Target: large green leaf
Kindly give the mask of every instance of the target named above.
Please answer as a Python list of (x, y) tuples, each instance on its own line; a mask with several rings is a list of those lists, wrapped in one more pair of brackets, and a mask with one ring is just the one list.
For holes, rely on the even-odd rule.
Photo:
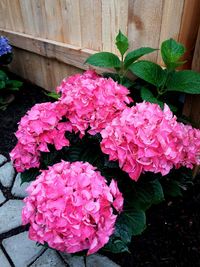
[(7, 76), (5, 72), (1, 70), (0, 71), (0, 82), (1, 80), (6, 81), (7, 80)]
[[(149, 101), (147, 102), (158, 104), (163, 110), (164, 106), (164, 102), (156, 98), (150, 90), (144, 87), (142, 87), (141, 90), (141, 98), (144, 100)], [(177, 111), (177, 107), (175, 107), (175, 106), (168, 103), (167, 104), (170, 108), (171, 111), (175, 112)]]
[(193, 181), (192, 170), (184, 167), (181, 167), (183, 168), (173, 170), (166, 176), (162, 177), (161, 181), (164, 193), (166, 195), (173, 197), (177, 197), (182, 196), (182, 192), (186, 190), (192, 186), (193, 185)]
[(10, 88), (10, 89), (15, 88), (20, 88), (23, 84), (23, 82), (16, 80), (10, 80), (6, 82), (6, 86)]
[(163, 188), (164, 190), (164, 194), (172, 197), (177, 197), (182, 196), (182, 191), (180, 186), (180, 182), (176, 180), (169, 180), (164, 184)]
[(111, 68), (120, 68), (120, 61), (118, 57), (114, 54), (109, 52), (100, 52), (90, 56), (86, 61), (85, 63), (89, 63), (88, 64), (100, 67)]
[(142, 99), (151, 103), (155, 103), (157, 104), (162, 108), (164, 107), (164, 103), (156, 98), (150, 90), (145, 87), (142, 87), (141, 90), (141, 97)]
[(118, 253), (129, 252), (129, 250), (127, 244), (122, 241), (122, 240), (118, 238), (113, 235), (110, 238), (108, 243), (104, 246), (102, 250), (107, 251), (114, 253)]
[(129, 211), (124, 211), (119, 217), (117, 223), (117, 224), (121, 224), (121, 226), (126, 227), (127, 230), (130, 235), (134, 236), (139, 235), (145, 230), (146, 226), (146, 216), (144, 211), (142, 210), (127, 210)]
[(24, 171), (26, 172), (21, 173), (21, 184), (22, 184), (26, 182), (34, 181), (39, 174), (40, 174), (39, 170), (35, 168), (31, 168), (31, 169)]
[(128, 38), (123, 34), (122, 33), (120, 30), (118, 34), (116, 37), (116, 43), (115, 43), (122, 56), (123, 56), (128, 49), (129, 45), (128, 42)]
[(82, 148), (81, 147), (77, 145), (78, 146), (73, 146), (69, 147), (68, 151), (67, 151), (65, 160), (69, 161), (70, 162), (80, 161), (80, 157), (82, 152)]
[(163, 201), (164, 201), (164, 195), (162, 187), (157, 178), (156, 180), (155, 180), (148, 182), (138, 183), (135, 188), (135, 192), (133, 194), (129, 204), (131, 206), (135, 209), (138, 210), (146, 210), (150, 208), (153, 204), (157, 204)]
[(117, 221), (115, 225), (115, 230), (114, 234), (110, 237), (109, 241), (103, 249), (109, 251), (113, 253), (116, 253), (129, 252), (128, 247), (127, 245), (131, 242), (131, 238), (142, 233), (146, 227), (146, 217), (144, 211), (139, 211), (129, 210), (131, 211), (126, 211), (122, 213), (122, 214), (118, 216)]
[(141, 61), (139, 61), (132, 64), (129, 68), (132, 72), (140, 78), (156, 86), (156, 87), (160, 87), (164, 82), (166, 78), (166, 74), (162, 68), (159, 65), (149, 61), (143, 60)]
[(148, 47), (141, 47), (141, 48), (134, 50), (128, 53), (125, 58), (124, 63), (125, 69), (126, 69), (134, 62), (141, 57), (147, 54), (148, 54), (153, 52), (158, 49), (156, 49)]
[(46, 95), (54, 99), (58, 100), (60, 98), (60, 94), (58, 94), (55, 92), (44, 92), (45, 94)]
[(169, 80), (168, 79), (167, 86), (167, 90), (172, 91), (179, 91), (184, 93), (195, 94), (200, 94), (200, 73), (189, 70), (184, 70), (182, 71), (174, 72)]
[(0, 90), (3, 89), (5, 89), (6, 83), (5, 85), (5, 81), (1, 80), (0, 81)]
[(185, 61), (178, 61), (185, 52), (185, 48), (182, 44), (177, 42), (173, 39), (172, 38), (163, 42), (161, 46), (161, 52), (162, 58), (168, 69), (174, 69), (179, 66), (185, 63)]

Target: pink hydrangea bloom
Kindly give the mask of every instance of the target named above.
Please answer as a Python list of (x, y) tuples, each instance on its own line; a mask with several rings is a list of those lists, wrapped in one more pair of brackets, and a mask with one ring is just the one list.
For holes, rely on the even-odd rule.
[(65, 146), (69, 146), (69, 141), (65, 137), (65, 131), (72, 131), (71, 123), (67, 122), (60, 122), (63, 116), (66, 112), (63, 106), (58, 102), (53, 103), (47, 102), (48, 103), (37, 104), (22, 118), (19, 124), (18, 130), (15, 134), (18, 140), (17, 144), (10, 154), (12, 160), (14, 165), (18, 172), (22, 172), (26, 169), (37, 167), (39, 167), (39, 162), (40, 152), (49, 152), (47, 144), (54, 144), (56, 149), (58, 150)]
[(86, 130), (90, 127), (89, 133), (93, 135), (100, 132), (116, 115), (126, 107), (126, 105), (132, 101), (128, 96), (129, 92), (127, 88), (114, 82), (111, 78), (108, 79), (99, 77), (94, 71), (90, 70), (82, 74), (77, 74), (68, 78), (64, 79), (59, 87), (57, 87), (57, 92), (61, 92), (61, 96), (60, 100), (62, 104), (66, 105), (66, 109), (67, 111), (66, 116), (72, 124), (73, 128), (76, 132), (80, 131), (81, 135), (84, 135)]
[(166, 104), (163, 111), (161, 109), (157, 104), (153, 104), (146, 102), (142, 102), (131, 108), (127, 108), (115, 118), (111, 123), (107, 125), (105, 129), (101, 131), (102, 138), (101, 147), (103, 152), (109, 155), (110, 160), (118, 160), (121, 168), (128, 173), (133, 180), (137, 180), (142, 172), (147, 171), (167, 175), (174, 165), (177, 168), (181, 166), (191, 167), (195, 164), (200, 164), (199, 154), (200, 156), (200, 130), (194, 129), (190, 126), (185, 125), (177, 122), (176, 118)]
[(117, 216), (113, 214), (114, 208), (118, 213), (122, 211), (123, 199), (122, 195), (119, 191), (116, 183), (113, 179), (109, 187), (107, 184), (105, 178), (101, 176), (100, 172), (96, 171), (94, 167), (88, 163), (78, 162), (71, 163), (63, 161), (54, 165), (43, 171), (31, 185), (27, 189), (29, 196), (25, 198), (24, 202), (26, 203), (22, 213), (22, 218), (23, 224), (30, 223), (29, 234), (30, 239), (37, 241), (43, 244), (47, 242), (50, 247), (68, 253), (72, 253), (84, 250), (88, 250), (88, 255), (97, 251), (107, 243), (114, 230), (114, 226)]

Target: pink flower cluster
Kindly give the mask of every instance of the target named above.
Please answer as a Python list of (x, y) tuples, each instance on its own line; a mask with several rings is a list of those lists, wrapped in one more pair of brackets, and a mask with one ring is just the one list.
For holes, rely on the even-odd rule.
[(61, 118), (66, 112), (63, 106), (58, 102), (53, 103), (47, 102), (48, 103), (37, 104), (22, 118), (19, 124), (18, 130), (15, 134), (18, 140), (17, 144), (10, 154), (11, 157), (18, 172), (22, 172), (26, 169), (37, 167), (39, 167), (40, 152), (49, 152), (47, 144), (54, 144), (57, 150), (69, 145), (69, 141), (64, 136), (66, 131), (72, 131), (71, 123), (67, 122), (60, 122)]
[(174, 165), (177, 168), (181, 166), (191, 167), (195, 164), (200, 164), (200, 130), (194, 129), (190, 126), (185, 125), (177, 122), (176, 118), (165, 104), (164, 111), (156, 104), (152, 104), (147, 102), (142, 102), (131, 108), (127, 108), (121, 113), (109, 124), (101, 132), (102, 137), (101, 148), (103, 152), (109, 155), (110, 160), (118, 160), (121, 168), (128, 173), (133, 180), (137, 180), (142, 172), (147, 171), (157, 173), (159, 172), (163, 175), (167, 175)]
[(88, 254), (94, 253), (106, 244), (114, 230), (114, 226), (117, 216), (113, 214), (114, 208), (118, 213), (122, 211), (123, 199), (122, 195), (119, 191), (116, 183), (113, 179), (109, 187), (106, 183), (106, 180), (101, 175), (93, 166), (88, 163), (77, 162), (71, 163), (63, 161), (52, 166), (47, 170), (42, 171), (35, 181), (31, 183), (27, 190), (30, 195), (23, 200), (26, 204), (23, 209), (22, 216), (23, 224), (30, 223), (29, 235), (30, 239), (37, 241), (43, 244), (47, 242), (50, 247), (68, 253), (72, 253), (84, 250), (88, 250)]
[(67, 111), (66, 116), (72, 124), (75, 131), (76, 132), (80, 131), (81, 135), (84, 135), (86, 130), (90, 127), (89, 133), (93, 135), (100, 132), (109, 123), (110, 123), (115, 116), (127, 106), (125, 105), (129, 103), (133, 100), (127, 96), (129, 92), (127, 88), (116, 83), (111, 78), (107, 79), (99, 77), (94, 71), (90, 70), (82, 74), (78, 74), (73, 76), (69, 78), (64, 79), (59, 87), (57, 87), (57, 91), (62, 93), (60, 100), (63, 105), (66, 105), (66, 109)]
[[(39, 167), (40, 152), (48, 152), (47, 144), (54, 144), (57, 150), (69, 145), (69, 141), (64, 137), (65, 131), (70, 131), (74, 130), (76, 132), (80, 131), (81, 135), (84, 135), (86, 130), (90, 127), (89, 134), (95, 134), (99, 132), (122, 110), (126, 107), (126, 103), (130, 103), (130, 98), (126, 96), (129, 92), (126, 88), (118, 84), (111, 79), (100, 78), (94, 71), (87, 71), (83, 74), (78, 74), (70, 77), (63, 80), (57, 91), (62, 93), (61, 99), (54, 103), (44, 103), (35, 105), (21, 120), (16, 136), (18, 140), (17, 144), (10, 154), (12, 160), (17, 171), (20, 172), (30, 168)], [(64, 117), (68, 119), (68, 122), (63, 123), (59, 121)]]

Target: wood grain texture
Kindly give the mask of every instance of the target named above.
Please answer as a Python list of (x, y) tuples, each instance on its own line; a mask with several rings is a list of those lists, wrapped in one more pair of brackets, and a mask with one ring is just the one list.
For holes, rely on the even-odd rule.
[(80, 9), (79, 0), (60, 0), (62, 16), (63, 34), (63, 38), (64, 42), (69, 44), (79, 46), (81, 47), (81, 28)]
[(128, 0), (121, 1), (119, 0), (112, 0), (108, 1), (106, 0), (102, 0), (102, 50), (105, 51), (111, 52), (118, 53), (115, 43), (115, 38), (119, 31), (119, 28), (126, 36), (128, 33)]
[[(154, 48), (158, 48), (159, 44), (160, 31), (162, 19), (163, 11), (163, 0), (156, 1), (154, 0), (129, 0), (128, 15), (128, 35), (130, 42), (130, 49), (134, 49), (138, 48), (142, 46), (149, 46)], [(156, 62), (157, 56), (157, 52), (156, 52), (145, 57)]]
[[(200, 127), (200, 95), (187, 95), (184, 107), (184, 111), (183, 111), (186, 116), (188, 116), (197, 127)], [(193, 60), (192, 65), (192, 69), (196, 71), (200, 72), (200, 28), (199, 26), (199, 30), (195, 48)]]
[[(167, 39), (172, 38), (176, 40), (178, 40), (180, 30), (183, 11), (184, 3), (185, 0), (175, 0), (177, 1), (171, 0), (165, 0), (163, 3), (163, 8), (161, 25), (160, 32), (160, 36), (158, 48), (160, 48), (163, 41)], [(163, 65), (163, 64), (160, 53), (158, 53), (157, 62), (158, 64)]]
[[(60, 83), (64, 77), (67, 77), (76, 73), (81, 73), (79, 72), (83, 71), (75, 67), (69, 66), (63, 63), (61, 63), (55, 60), (42, 57), (36, 54), (33, 54), (27, 51), (18, 48), (14, 48), (14, 52), (15, 56), (12, 62), (9, 66), (11, 71), (22, 77), (26, 80), (31, 82), (35, 84), (35, 81), (37, 81), (37, 85), (49, 91), (54, 91), (55, 89)], [(46, 69), (41, 71), (41, 69), (37, 67), (38, 62), (38, 58), (43, 62), (42, 67)], [(54, 71), (52, 72), (53, 67)]]
[(200, 72), (200, 26), (199, 28), (198, 34), (195, 47), (195, 49), (192, 63), (192, 69), (196, 71)]
[[(11, 29), (12, 29), (19, 32), (24, 32), (24, 25), (23, 23), (21, 9), (19, 4), (19, 0), (8, 0), (8, 11), (11, 25)], [(12, 15), (15, 14), (15, 16)]]
[(88, 66), (83, 64), (89, 55), (90, 55), (96, 52), (95, 51), (87, 49), (81, 49), (78, 47), (58, 42), (37, 37), (34, 37), (30, 35), (19, 33), (14, 32), (6, 30), (0, 29), (0, 33), (8, 37), (12, 45), (18, 48), (23, 49), (32, 53), (34, 53), (50, 59), (55, 59), (59, 61), (79, 68), (86, 69), (88, 68)]
[(6, 29), (12, 29), (12, 25), (11, 18), (10, 19), (11, 13), (9, 8), (9, 4), (8, 0), (1, 0), (0, 3), (0, 23), (1, 27), (4, 27)]
[(47, 37), (48, 39), (62, 42), (63, 40), (63, 29), (64, 25), (62, 25), (62, 19), (60, 2), (59, 0), (55, 1), (56, 0), (43, 0), (45, 4), (45, 9), (47, 24), (48, 25), (47, 30)]
[(82, 48), (84, 48), (94, 50), (102, 50), (102, 24), (101, 26), (102, 18), (102, 13), (101, 0), (81, 0), (79, 1), (80, 9), (81, 28), (81, 32)]
[(187, 50), (183, 59), (187, 59), (187, 63), (184, 66), (184, 68), (191, 68), (192, 59), (195, 47), (196, 40), (198, 32), (200, 21), (200, 1), (198, 0), (185, 0), (184, 5), (182, 18), (181, 22), (181, 26), (178, 39), (180, 42), (184, 44)]
[[(35, 28), (34, 17), (31, 2), (31, 0), (19, 0), (19, 7), (21, 11), (21, 14), (24, 27), (24, 33), (27, 33), (33, 35), (35, 34)], [(13, 19), (15, 16), (15, 11), (13, 14)], [(13, 31), (15, 30), (14, 28)]]

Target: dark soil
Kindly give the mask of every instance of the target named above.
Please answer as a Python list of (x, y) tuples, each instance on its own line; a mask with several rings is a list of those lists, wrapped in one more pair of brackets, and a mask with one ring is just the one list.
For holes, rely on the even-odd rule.
[[(3, 154), (5, 156), (9, 159), (9, 152), (12, 150), (15, 145), (17, 140), (14, 134), (16, 131), (18, 127), (17, 123), (19, 122), (22, 116), (24, 116), (27, 111), (36, 103), (40, 103), (49, 101), (50, 99), (49, 97), (45, 95), (43, 90), (42, 89), (31, 84), (26, 82), (24, 82), (23, 86), (19, 91), (15, 93), (15, 100), (11, 103), (9, 105), (5, 111), (0, 110), (0, 154)], [(18, 79), (19, 81), (19, 78), (14, 76), (14, 78)]]
[[(147, 214), (147, 221), (148, 227), (141, 236), (134, 238), (130, 248), (131, 254), (128, 253), (119, 255), (107, 254), (107, 256), (123, 267), (181, 267), (200, 267), (200, 179), (196, 178), (193, 186), (185, 193), (183, 198), (171, 199), (162, 204), (156, 206), (150, 209)], [(16, 95), (15, 101), (9, 105), (6, 111), (0, 111), (0, 154), (2, 154), (9, 158), (9, 153), (16, 144), (16, 140), (14, 133), (17, 129), (17, 123), (24, 114), (36, 103), (45, 102), (50, 100), (43, 92), (40, 88), (37, 87), (25, 82), (23, 88)]]

